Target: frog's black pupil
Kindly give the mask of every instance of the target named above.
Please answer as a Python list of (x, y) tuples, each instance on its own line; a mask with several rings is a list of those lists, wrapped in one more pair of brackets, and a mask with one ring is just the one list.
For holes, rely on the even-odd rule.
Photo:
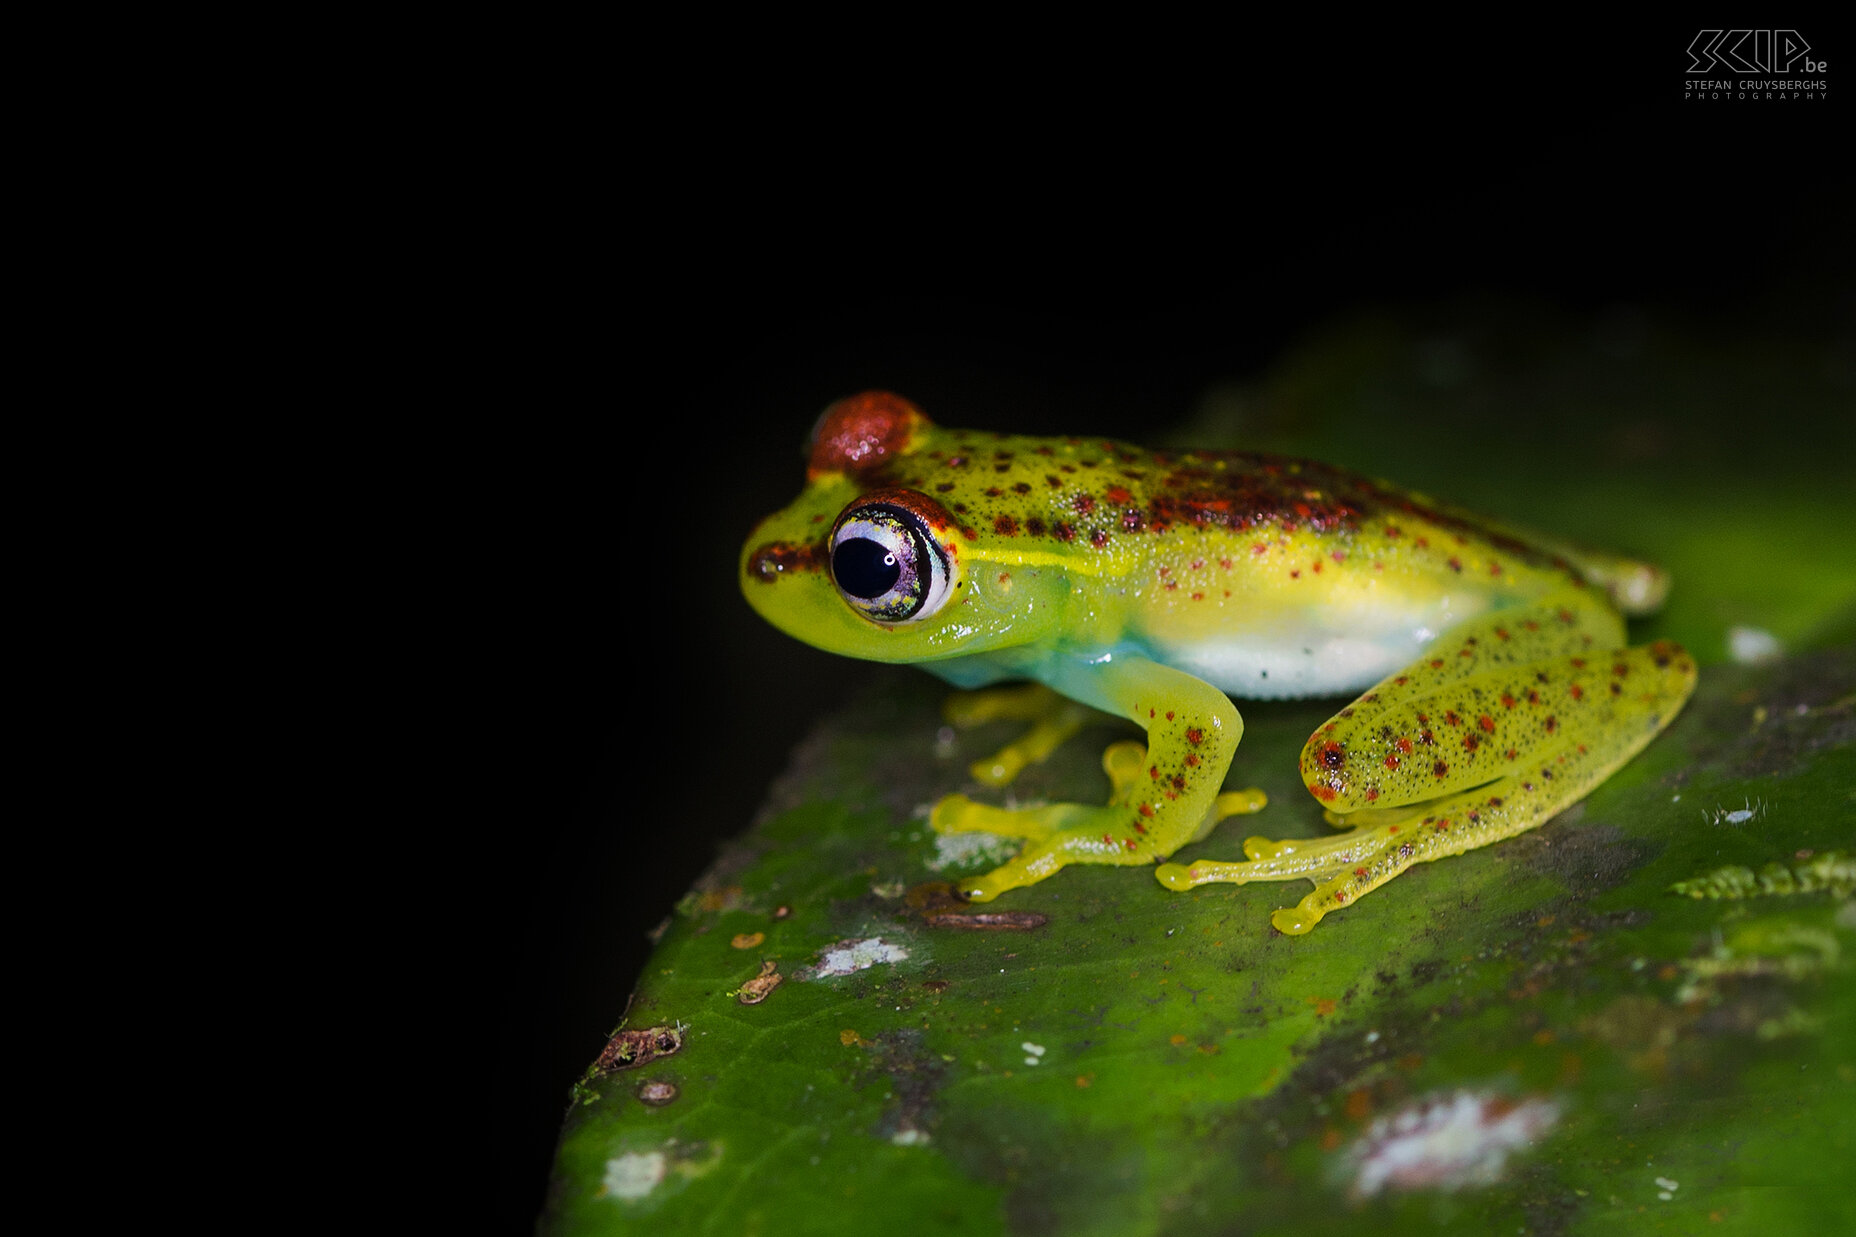
[(866, 599), (873, 599), (884, 595), (894, 588), (901, 575), (901, 568), (894, 553), (877, 541), (854, 537), (839, 544), (833, 553), (833, 573), (838, 584), (847, 594)]

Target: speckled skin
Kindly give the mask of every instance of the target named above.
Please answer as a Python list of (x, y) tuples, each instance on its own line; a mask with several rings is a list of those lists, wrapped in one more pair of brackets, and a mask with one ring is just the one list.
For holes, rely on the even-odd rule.
[[(1625, 650), (1621, 613), (1653, 610), (1668, 586), (1657, 569), (1503, 528), (1423, 497), (1325, 465), (1247, 452), (1155, 452), (1113, 441), (1030, 438), (938, 428), (904, 399), (875, 391), (833, 404), (816, 427), (805, 492), (750, 537), (740, 562), (744, 595), (775, 626), (822, 648), (872, 660), (916, 663), (965, 688), (1028, 678), (1051, 691), (1016, 696), (1011, 715), (1043, 718), (1029, 740), (989, 763), (999, 783), (1075, 728), (1078, 717), (1058, 696), (1130, 718), (1149, 732), (1145, 758), (1109, 755), (1115, 792), (1106, 808), (1072, 804), (1009, 812), (950, 795), (933, 812), (937, 830), (986, 829), (1029, 839), (1013, 862), (965, 884), (964, 895), (979, 901), (1047, 877), (1068, 863), (1158, 864), (1230, 813), (1260, 805), (1261, 797), (1218, 796), (1243, 728), (1230, 699), (1365, 692), (1312, 737), (1300, 762), (1305, 783), (1349, 834), (1310, 842), (1246, 842), (1247, 863), (1162, 864), (1156, 875), (1171, 889), (1213, 881), (1311, 878), (1317, 890), (1273, 922), (1296, 934), (1410, 866), (1514, 835), (1578, 800), (1649, 741), (1677, 712), (1694, 686), (1694, 662), (1674, 644)], [(945, 565), (945, 593), (904, 621), (875, 621), (834, 583), (833, 528), (875, 503), (921, 530)]]

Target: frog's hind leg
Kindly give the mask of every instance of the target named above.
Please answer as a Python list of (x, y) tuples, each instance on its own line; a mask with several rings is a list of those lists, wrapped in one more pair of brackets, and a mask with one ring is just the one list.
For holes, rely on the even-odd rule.
[(1587, 589), (1567, 587), (1524, 607), (1491, 613), (1463, 625), (1436, 641), (1417, 662), (1373, 687), (1319, 728), (1305, 745), (1299, 761), (1304, 782), (1333, 817), (1411, 808), (1460, 790), (1488, 783), (1510, 771), (1506, 763), (1559, 729), (1559, 701), (1572, 715), (1583, 709), (1591, 668), (1625, 643), (1622, 620)]
[(1667, 642), (1622, 650), (1621, 620), (1580, 590), (1568, 589), (1530, 607), (1483, 617), (1434, 645), (1420, 663), (1374, 687), (1314, 734), (1303, 752), (1303, 776), (1334, 822), (1352, 827), (1343, 837), (1275, 842), (1253, 837), (1245, 843), (1247, 863), (1166, 864), (1155, 873), (1169, 888), (1184, 889), (1205, 883), (1308, 878), (1318, 887), (1295, 908), (1275, 913), (1272, 921), (1283, 933), (1306, 933), (1327, 912), (1350, 903), (1410, 866), (1470, 850), (1533, 828), (1587, 794), (1665, 728), (1694, 689), (1695, 664), (1680, 647)]
[(1543, 533), (1539, 530), (1479, 518), (1468, 512), (1453, 512), (1482, 524), (1491, 531), (1531, 545), (1559, 560), (1562, 567), (1576, 572), (1589, 584), (1604, 590), (1620, 613), (1633, 617), (1654, 613), (1665, 601), (1671, 585), (1670, 573), (1656, 565)]
[(1611, 764), (1600, 761), (1587, 747), (1569, 742), (1537, 754), (1543, 769), (1526, 775), (1512, 775), (1482, 787), (1438, 799), (1399, 822), (1363, 826), (1347, 834), (1320, 839), (1272, 841), (1253, 836), (1243, 844), (1248, 862), (1197, 861), (1189, 865), (1166, 864), (1155, 873), (1164, 885), (1181, 892), (1201, 884), (1308, 879), (1317, 887), (1295, 906), (1272, 913), (1271, 924), (1284, 935), (1301, 935), (1311, 930), (1328, 912), (1345, 907), (1415, 864), (1455, 855), (1515, 835), (1549, 818), (1573, 798), (1582, 797), (1634, 752)]
[(956, 693), (948, 698), (943, 710), (946, 720), (960, 730), (998, 719), (1032, 722), (1028, 732), (989, 757), (975, 761), (968, 767), (971, 777), (988, 786), (1008, 786), (1027, 765), (1043, 762), (1087, 721), (1094, 710), (1063, 697), (1039, 682)]

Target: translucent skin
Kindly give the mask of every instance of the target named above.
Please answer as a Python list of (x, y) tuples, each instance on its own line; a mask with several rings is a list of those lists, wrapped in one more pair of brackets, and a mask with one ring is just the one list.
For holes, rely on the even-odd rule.
[[(1219, 881), (1313, 879), (1316, 892), (1272, 918), (1279, 931), (1298, 934), (1410, 866), (1504, 839), (1542, 822), (1585, 795), (1669, 723), (1695, 685), (1694, 661), (1673, 644), (1626, 650), (1621, 614), (1655, 609), (1668, 579), (1652, 566), (1559, 544), (1326, 465), (1247, 452), (1155, 452), (1113, 441), (1033, 438), (941, 429), (900, 397), (874, 391), (833, 404), (816, 428), (806, 488), (792, 506), (762, 522), (743, 549), (740, 580), (748, 601), (777, 627), (820, 648), (870, 660), (916, 663), (963, 688), (1028, 679), (1049, 691), (1015, 691), (1008, 706), (969, 701), (954, 709), (1035, 721), (1026, 739), (974, 767), (977, 777), (999, 785), (1072, 732), (1081, 718), (1071, 701), (1130, 718), (1148, 732), (1145, 756), (1110, 748), (1111, 803), (1006, 811), (949, 795), (931, 816), (940, 831), (984, 829), (1027, 839), (1017, 859), (964, 885), (965, 896), (980, 901), (1048, 877), (1068, 863), (1154, 864), (1168, 889)], [(1304, 782), (1348, 834), (1316, 841), (1246, 841), (1247, 863), (1161, 863), (1226, 815), (1262, 806), (1255, 792), (1219, 796), (1243, 727), (1231, 699), (1363, 692), (1312, 736), (1300, 760)], [(828, 536), (842, 512), (872, 498), (915, 511), (949, 566), (946, 603), (907, 622), (876, 622), (848, 604), (833, 581)]]

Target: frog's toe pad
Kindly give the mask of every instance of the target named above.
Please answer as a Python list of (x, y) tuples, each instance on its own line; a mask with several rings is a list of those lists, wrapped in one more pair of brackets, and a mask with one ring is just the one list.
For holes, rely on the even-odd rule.
[(1156, 879), (1164, 886), (1177, 892), (1182, 892), (1192, 889), (1198, 883), (1190, 869), (1185, 865), (1166, 863), (1158, 866), (1155, 870)]
[(937, 833), (947, 834), (970, 831), (973, 827), (971, 821), (976, 804), (967, 796), (960, 794), (949, 794), (935, 803), (930, 812), (929, 819), (930, 827)]
[(1306, 845), (1305, 841), (1294, 839), (1275, 841), (1259, 836), (1254, 836), (1244, 839), (1243, 850), (1247, 859), (1256, 862), (1271, 860), (1294, 854)]
[(992, 901), (1002, 893), (1017, 886), (1010, 883), (995, 881), (996, 872), (982, 876), (965, 878), (956, 885), (955, 891), (964, 901), (980, 903)]
[(989, 757), (973, 762), (969, 767), (969, 775), (976, 781), (991, 787), (1003, 787), (1009, 785), (1025, 767), (1026, 759), (1013, 748), (1009, 747)]
[(1277, 910), (1271, 914), (1271, 925), (1279, 932), (1285, 935), (1301, 935), (1309, 933), (1323, 916), (1323, 912), (1308, 905), (1309, 899), (1294, 907)]
[(1265, 792), (1255, 787), (1220, 794), (1214, 802), (1214, 812), (1219, 820), (1238, 815), (1254, 814), (1263, 810), (1268, 805), (1268, 798)]

